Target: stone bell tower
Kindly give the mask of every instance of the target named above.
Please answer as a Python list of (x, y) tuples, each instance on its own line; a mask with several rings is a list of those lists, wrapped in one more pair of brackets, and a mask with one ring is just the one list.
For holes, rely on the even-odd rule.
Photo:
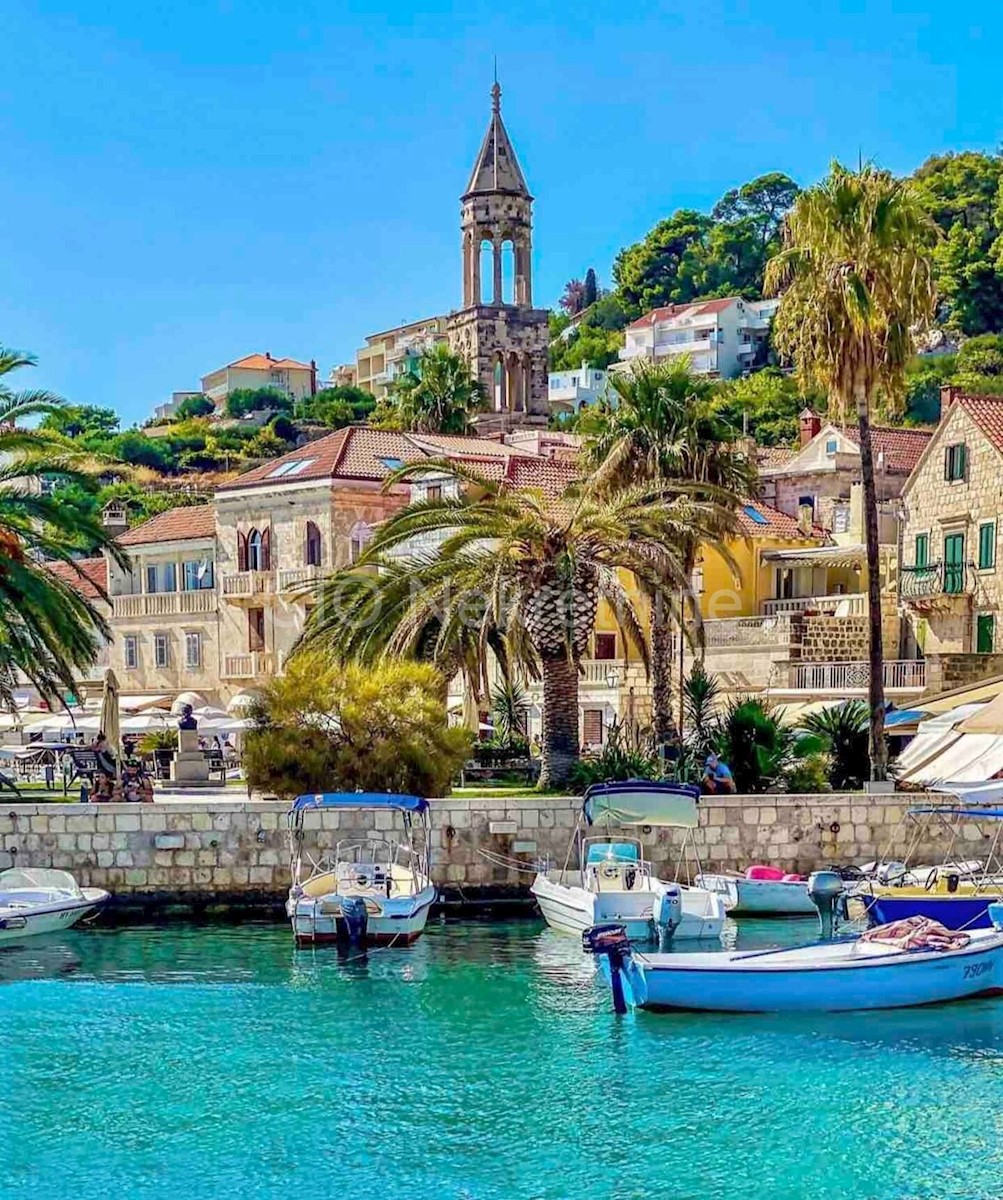
[(463, 307), (449, 317), (448, 340), (452, 350), (464, 356), (484, 388), (488, 410), (477, 423), (485, 430), (545, 424), (549, 414), (548, 391), (548, 312), (532, 307), (532, 198), (500, 114), (501, 89), (496, 80), (491, 92), (493, 113), (461, 204)]

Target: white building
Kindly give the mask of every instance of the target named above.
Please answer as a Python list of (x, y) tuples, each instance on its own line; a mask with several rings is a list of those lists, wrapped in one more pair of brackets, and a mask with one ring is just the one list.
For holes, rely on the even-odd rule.
[(552, 408), (556, 406), (569, 409), (577, 413), (581, 407), (594, 404), (605, 397), (608, 384), (608, 372), (603, 369), (592, 368), (584, 361), (579, 368), (549, 373), (549, 400)]
[(771, 320), (779, 304), (778, 300), (747, 300), (737, 296), (667, 306), (652, 310), (627, 327), (625, 347), (620, 351), (621, 364), (645, 360), (661, 363), (688, 354), (693, 371), (722, 378), (732, 378), (761, 363), (767, 344)]

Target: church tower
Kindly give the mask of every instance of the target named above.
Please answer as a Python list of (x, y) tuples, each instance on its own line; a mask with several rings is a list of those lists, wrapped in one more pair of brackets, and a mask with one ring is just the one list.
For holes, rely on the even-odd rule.
[(461, 204), (463, 307), (449, 318), (448, 333), (451, 349), (464, 356), (484, 388), (489, 412), (478, 423), (484, 429), (546, 424), (548, 413), (548, 312), (532, 306), (532, 200), (500, 113), (501, 89), (496, 80), (491, 92), (493, 113)]

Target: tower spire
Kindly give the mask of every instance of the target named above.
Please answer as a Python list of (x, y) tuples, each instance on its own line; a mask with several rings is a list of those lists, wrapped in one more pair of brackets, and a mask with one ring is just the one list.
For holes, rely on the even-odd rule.
[(495, 61), (495, 76), (491, 91), (491, 118), (468, 184), (465, 194), (499, 192), (513, 193), (528, 196), (529, 192), (500, 113), (501, 88), (497, 78), (497, 65)]

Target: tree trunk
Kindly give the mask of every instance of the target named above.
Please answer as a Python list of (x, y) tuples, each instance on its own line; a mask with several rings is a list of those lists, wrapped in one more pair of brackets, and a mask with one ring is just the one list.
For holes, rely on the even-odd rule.
[(868, 400), (862, 384), (857, 384), (856, 400), (860, 447), (863, 494), (863, 505), (868, 583), (869, 653), (869, 694), (870, 716), (869, 739), (870, 777), (875, 781), (887, 780), (887, 747), (884, 733), (885, 711), (885, 695), (883, 677), (883, 662), (880, 562), (878, 530), (878, 517)]
[(672, 711), (672, 673), (673, 669), (671, 628), (667, 602), (663, 594), (654, 594), (649, 596), (650, 602), (649, 635), (652, 688), (652, 727), (656, 745), (660, 746), (673, 742), (676, 735)]
[(542, 727), (542, 765), (539, 786), (544, 789), (563, 786), (567, 782), (572, 766), (579, 760), (579, 708), (578, 701), (579, 681), (577, 664), (566, 656), (560, 655), (542, 657), (543, 704)]

